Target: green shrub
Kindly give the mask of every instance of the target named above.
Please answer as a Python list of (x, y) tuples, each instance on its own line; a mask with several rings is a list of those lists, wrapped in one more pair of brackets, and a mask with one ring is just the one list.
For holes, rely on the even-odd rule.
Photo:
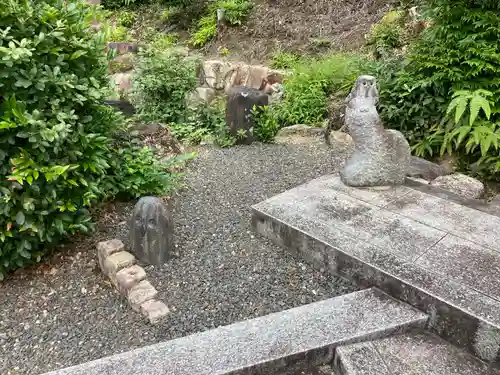
[(150, 1), (144, 0), (102, 0), (102, 4), (105, 9), (116, 9), (124, 7), (128, 7), (141, 4), (142, 3), (146, 3)]
[(262, 107), (254, 107), (252, 111), (252, 116), (255, 123), (255, 126), (253, 130), (253, 133), (256, 139), (262, 142), (267, 143), (272, 142), (276, 136), (280, 128), (277, 117), (277, 112), (272, 109), (274, 108), (267, 106)]
[(404, 16), (404, 11), (394, 11), (394, 10), (387, 13), (379, 23), (373, 25), (367, 37), (367, 43), (373, 45), (377, 56), (384, 56), (391, 54), (394, 49), (402, 47), (405, 43)]
[(220, 0), (215, 2), (208, 7), (208, 13), (199, 20), (197, 24), (197, 28), (190, 40), (190, 44), (195, 47), (202, 47), (216, 36), (217, 32), (217, 9), (224, 9), (224, 18), (227, 24), (234, 26), (239, 25), (248, 17), (253, 6), (253, 2), (250, 0)]
[(108, 40), (114, 42), (129, 42), (131, 39), (127, 28), (123, 26), (117, 26), (115, 27), (110, 27), (109, 33)]
[(327, 115), (329, 94), (336, 93), (346, 96), (357, 76), (369, 73), (369, 63), (361, 57), (343, 54), (333, 54), (314, 59), (305, 59), (294, 65), (293, 74), (286, 78), (284, 84), (284, 97), (278, 108), (278, 112), (280, 126), (299, 124), (319, 124)]
[(117, 23), (122, 26), (128, 28), (132, 27), (135, 21), (136, 16), (133, 12), (129, 11), (123, 11), (118, 14), (117, 19)]
[(272, 55), (271, 60), (270, 67), (277, 69), (291, 69), (298, 64), (300, 60), (299, 56), (293, 53), (281, 51), (278, 51)]
[[(387, 74), (387, 81), (382, 81), (381, 98), (381, 114), (390, 125), (403, 131), (413, 144), (420, 144), (420, 150), (426, 150), (427, 154), (437, 154), (441, 149), (444, 140), (449, 138), (449, 128), (445, 126), (446, 110), (454, 92), (465, 90), (472, 92), (481, 89), (492, 93), (490, 100), (493, 108), (498, 108), (500, 100), (500, 5), (496, 1), (465, 0), (427, 0), (433, 22), (429, 28), (424, 31), (409, 53), (407, 60), (400, 71), (395, 74)], [(457, 150), (473, 164), (482, 159), (479, 151), (470, 155), (461, 150)], [(491, 123), (498, 122), (498, 113), (491, 115)], [(476, 133), (480, 138), (482, 133)], [(492, 148), (490, 154), (495, 152)]]
[(174, 48), (164, 51), (149, 49), (139, 54), (139, 56), (133, 81), (133, 87), (130, 98), (138, 112), (140, 118), (146, 121), (157, 121), (167, 124), (184, 122), (186, 118), (186, 104), (185, 100), (186, 94), (195, 88), (198, 80), (196, 73), (198, 62), (196, 58), (186, 56), (183, 51)]
[(133, 183), (144, 171), (140, 165), (131, 176), (124, 173), (123, 167), (131, 166), (129, 159), (145, 157), (144, 152), (133, 148), (122, 151), (128, 155), (128, 159), (117, 150), (128, 147), (125, 142), (116, 147), (115, 135), (123, 131), (123, 119), (111, 109), (101, 104), (107, 93), (107, 59), (103, 52), (105, 45), (104, 35), (89, 28), (92, 20), (97, 16), (92, 8), (80, 2), (64, 0), (25, 0), (2, 2), (0, 9), (0, 90), (2, 97), (0, 116), (0, 278), (10, 271), (27, 263), (38, 261), (48, 249), (73, 233), (89, 231), (92, 227), (89, 209), (93, 204), (119, 193), (131, 196), (143, 195), (151, 191), (157, 192), (164, 180), (165, 174), (153, 174), (151, 169), (146, 170), (148, 184)]
[(179, 139), (192, 144), (197, 144), (207, 138), (211, 138), (218, 143), (224, 143), (224, 138), (227, 136), (224, 130), (226, 126), (225, 117), (225, 110), (222, 102), (215, 102), (210, 105), (208, 104), (202, 104), (192, 108), (188, 109), (185, 121), (181, 123), (171, 124), (171, 128), (174, 135)]

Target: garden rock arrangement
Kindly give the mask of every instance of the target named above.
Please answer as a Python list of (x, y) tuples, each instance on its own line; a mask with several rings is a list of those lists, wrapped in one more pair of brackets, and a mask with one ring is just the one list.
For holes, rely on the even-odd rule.
[(126, 251), (123, 243), (119, 239), (108, 240), (97, 244), (97, 249), (99, 265), (102, 271), (110, 280), (120, 294), (125, 297), (133, 310), (139, 312), (145, 316), (151, 324), (158, 324), (168, 315), (169, 309), (163, 302), (156, 300), (158, 292), (146, 278), (146, 273), (144, 269), (136, 264), (136, 258), (130, 253)]

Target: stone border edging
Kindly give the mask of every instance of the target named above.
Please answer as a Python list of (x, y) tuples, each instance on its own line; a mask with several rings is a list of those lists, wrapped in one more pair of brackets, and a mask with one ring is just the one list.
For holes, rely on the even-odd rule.
[(117, 239), (105, 241), (97, 243), (98, 262), (102, 271), (110, 280), (120, 294), (127, 299), (128, 303), (134, 311), (139, 312), (148, 319), (151, 324), (156, 324), (161, 322), (169, 314), (169, 309), (163, 302), (156, 300), (158, 293), (157, 291), (146, 278), (147, 276), (145, 270), (140, 266), (136, 264), (136, 258), (131, 253), (126, 251), (123, 242)]

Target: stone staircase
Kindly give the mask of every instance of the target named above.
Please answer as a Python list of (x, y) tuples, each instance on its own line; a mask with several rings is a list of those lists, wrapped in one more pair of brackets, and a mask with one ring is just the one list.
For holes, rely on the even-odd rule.
[(492, 368), (475, 357), (462, 351), (438, 337), (427, 333), (409, 333), (378, 340), (360, 343), (340, 347), (336, 349), (335, 367), (338, 375), (477, 375), (496, 375), (500, 374), (498, 370)]
[(333, 362), (335, 349), (340, 346), (384, 338), (405, 332), (422, 332), (429, 317), (408, 305), (396, 300), (377, 289), (371, 288), (249, 320), (131, 351), (50, 373), (50, 375), (91, 375), (95, 374), (122, 375), (187, 375), (264, 374), (289, 373), (290, 368), (305, 362), (309, 366), (317, 366)]

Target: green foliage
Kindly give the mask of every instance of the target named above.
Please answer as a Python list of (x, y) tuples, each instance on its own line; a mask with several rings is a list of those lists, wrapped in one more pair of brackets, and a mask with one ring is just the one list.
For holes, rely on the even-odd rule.
[(185, 100), (186, 94), (195, 89), (197, 82), (196, 69), (199, 61), (195, 58), (186, 56), (183, 51), (173, 48), (168, 50), (161, 50), (149, 49), (140, 53), (133, 81), (133, 87), (130, 98), (138, 112), (140, 118), (145, 121), (155, 121), (167, 124), (184, 122), (186, 115), (186, 105)]
[(199, 105), (186, 111), (187, 115), (185, 121), (181, 123), (175, 123), (170, 126), (174, 135), (179, 139), (192, 144), (197, 144), (207, 137), (211, 137), (216, 141), (220, 140), (225, 137), (224, 128), (226, 127), (225, 118), (225, 112), (221, 102), (217, 102), (212, 105), (204, 104)]
[[(456, 139), (457, 134), (454, 129), (443, 125), (446, 118), (447, 105), (450, 101), (453, 93), (466, 91), (472, 93), (484, 90), (491, 92), (489, 99), (493, 108), (499, 108), (500, 98), (500, 15), (498, 2), (471, 0), (464, 1), (452, 0), (426, 0), (433, 21), (430, 27), (423, 32), (419, 40), (412, 47), (406, 61), (399, 70), (391, 68), (384, 78), (381, 89), (381, 115), (388, 124), (403, 131), (412, 144), (418, 145), (417, 152), (436, 154), (441, 151), (445, 141), (445, 148), (449, 149), (449, 139)], [(492, 124), (496, 124), (499, 114), (492, 108), (490, 123), (485, 129), (484, 124), (474, 132), (476, 138), (474, 142), (478, 147), (455, 149), (470, 164), (476, 165), (480, 160), (486, 169), (495, 170), (487, 166), (492, 159), (483, 159), (478, 148), (481, 143), (481, 138), (488, 137), (497, 130)], [(466, 102), (461, 94), (453, 99), (456, 110), (461, 113)], [(496, 157), (496, 151), (491, 147), (489, 154)], [(474, 102), (473, 117), (477, 108)]]
[(244, 20), (248, 17), (253, 7), (252, 1), (248, 0), (223, 0), (216, 2), (213, 8), (220, 8), (224, 10), (224, 18), (227, 23), (234, 26), (241, 25)]
[(253, 6), (253, 2), (250, 0), (219, 0), (209, 6), (207, 14), (201, 18), (198, 22), (196, 30), (190, 40), (190, 44), (195, 47), (202, 47), (216, 36), (217, 32), (217, 9), (223, 9), (225, 22), (231, 26), (240, 25), (248, 16)]
[(405, 43), (404, 16), (404, 11), (394, 11), (394, 10), (387, 13), (379, 23), (373, 25), (367, 37), (368, 44), (373, 45), (377, 56), (385, 56), (391, 53), (394, 49), (402, 47)]
[(360, 57), (344, 54), (334, 54), (315, 59), (304, 59), (293, 66), (293, 74), (284, 81), (284, 97), (277, 110), (280, 126), (285, 126), (297, 124), (319, 124), (327, 115), (329, 94), (336, 93), (346, 95), (357, 76), (363, 73), (368, 74), (369, 64)]
[(277, 51), (277, 52), (273, 54), (271, 58), (271, 62), (270, 67), (277, 69), (291, 69), (299, 63), (300, 57), (293, 53), (281, 51)]
[(167, 34), (156, 34), (150, 43), (152, 48), (156, 50), (162, 51), (167, 50), (173, 47), (178, 41), (178, 35), (174, 33), (169, 33)]
[(255, 125), (253, 129), (253, 133), (257, 140), (265, 143), (272, 142), (276, 136), (280, 128), (277, 117), (276, 111), (273, 111), (272, 107), (265, 106), (261, 107), (254, 107), (251, 113), (254, 121)]
[(202, 47), (216, 36), (217, 30), (217, 23), (215, 14), (210, 13), (210, 14), (203, 17), (199, 20), (197, 30), (192, 36), (190, 40), (190, 44), (194, 47)]
[(117, 19), (117, 23), (122, 26), (128, 28), (132, 27), (135, 21), (136, 17), (134, 13), (130, 11), (123, 11), (118, 14)]
[(126, 27), (122, 26), (117, 26), (115, 27), (111, 27), (109, 31), (109, 35), (108, 37), (109, 41), (116, 42), (129, 42), (131, 38)]
[(102, 4), (105, 9), (115, 9), (137, 5), (142, 3), (146, 3), (150, 1), (144, 0), (102, 0)]
[(147, 184), (134, 181), (145, 171), (135, 164), (136, 170), (128, 176), (121, 168), (117, 171), (115, 166), (131, 167), (130, 160), (145, 157), (144, 152), (133, 148), (122, 151), (129, 156), (120, 154), (114, 140), (116, 134), (123, 131), (123, 119), (111, 109), (101, 104), (108, 92), (107, 59), (102, 52), (105, 48), (105, 35), (90, 29), (91, 21), (97, 17), (95, 10), (79, 1), (57, 0), (39, 0), (7, 1), (1, 0), (0, 5), (0, 88), (2, 95), (0, 114), (0, 279), (9, 271), (28, 263), (39, 261), (45, 252), (64, 238), (76, 232), (87, 232), (92, 229), (89, 207), (118, 193), (135, 196), (159, 190), (166, 174), (152, 174), (152, 169), (146, 170), (149, 179)]
[[(162, 195), (178, 186), (181, 175), (180, 173), (172, 173), (173, 170), (183, 165), (185, 161), (194, 157), (194, 154), (187, 154), (159, 161), (150, 148), (138, 145), (137, 142), (128, 142), (127, 147), (123, 147), (123, 143), (118, 145), (117, 152), (118, 157), (115, 161), (113, 168), (116, 172), (107, 182), (109, 186), (110, 192), (113, 196), (121, 196), (138, 198), (146, 194), (153, 195)], [(127, 191), (126, 195), (122, 194)]]

